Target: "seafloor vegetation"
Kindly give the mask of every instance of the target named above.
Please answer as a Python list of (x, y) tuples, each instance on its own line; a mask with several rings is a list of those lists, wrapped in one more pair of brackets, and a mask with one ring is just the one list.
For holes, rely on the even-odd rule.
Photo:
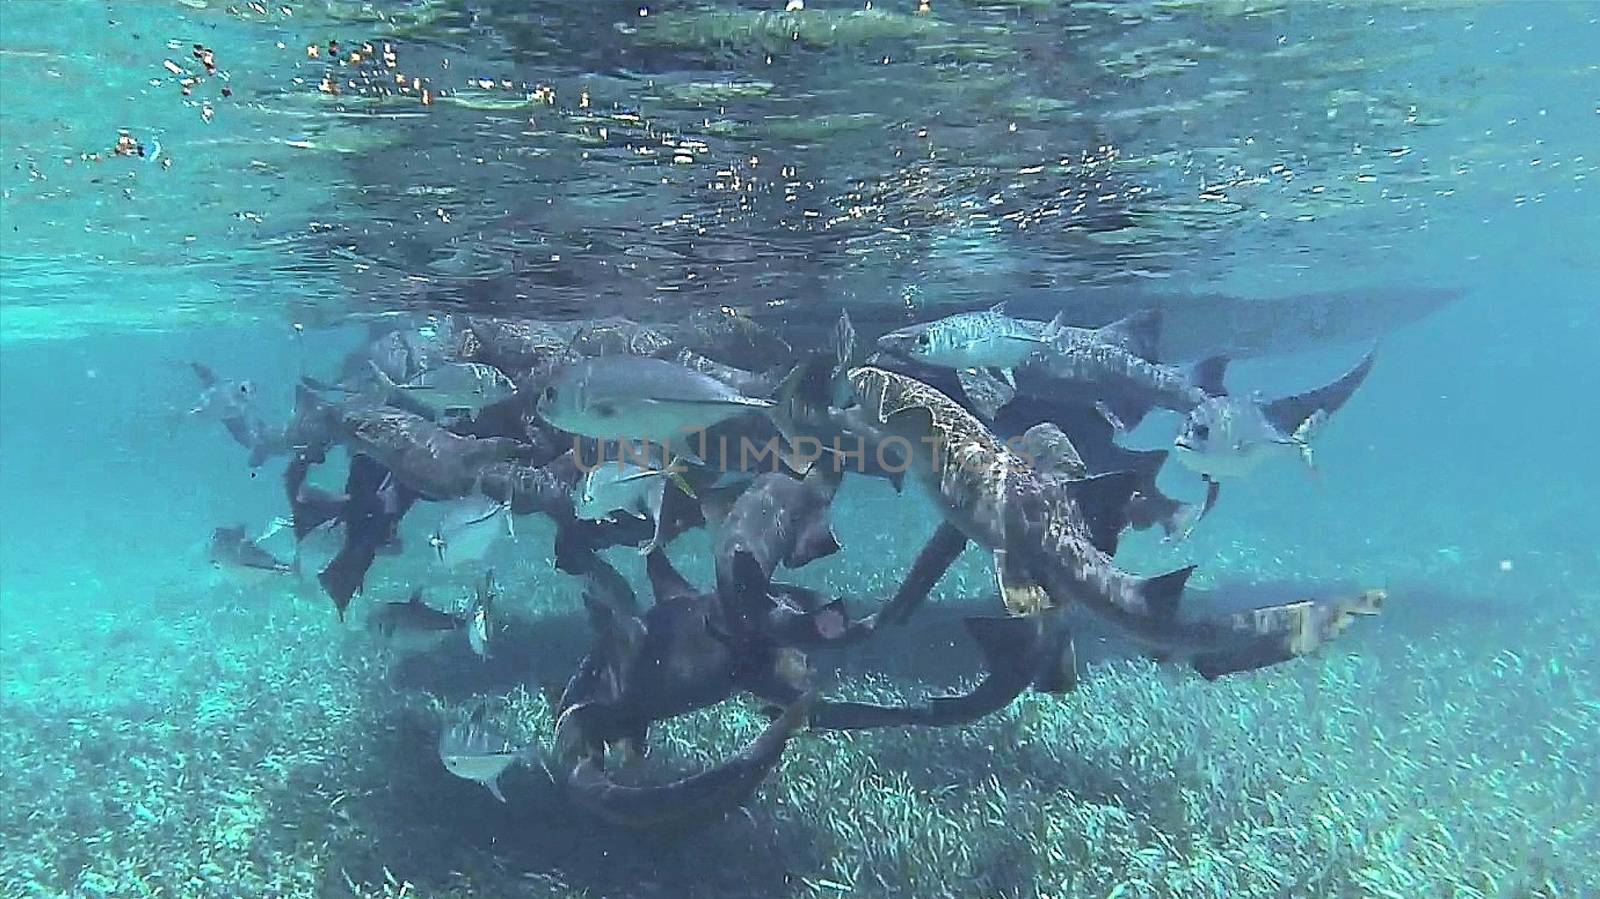
[[(537, 767), (513, 769), (503, 783), (509, 805), (442, 770), (434, 750), (441, 710), (491, 683), (528, 674), (495, 711), (529, 740), (547, 741), (551, 730), (538, 682), (568, 668), (586, 640), (570, 587), (528, 568), (507, 579), (513, 614), (488, 665), (461, 648), (438, 659), (384, 659), (355, 621), (341, 633), (321, 599), (174, 577), (153, 590), (147, 573), (120, 584), (83, 580), (61, 596), (7, 596), (2, 646), (5, 727), (0, 730), (0, 892), (7, 896), (773, 896), (1581, 896), (1600, 890), (1592, 760), (1600, 757), (1599, 646), (1580, 604), (1530, 597), (1526, 619), (1489, 628), (1473, 604), (1397, 591), (1384, 622), (1325, 656), (1211, 683), (1139, 660), (1099, 660), (1072, 696), (1028, 695), (1004, 713), (964, 729), (802, 735), (748, 811), (701, 830), (642, 839), (580, 819)], [(972, 668), (963, 650), (928, 652), (958, 633), (948, 596), (929, 625), (851, 660), (839, 691), (888, 695), (911, 683), (950, 683)], [(752, 704), (695, 714), (660, 730), (645, 774), (696, 768), (748, 741), (764, 721)]]

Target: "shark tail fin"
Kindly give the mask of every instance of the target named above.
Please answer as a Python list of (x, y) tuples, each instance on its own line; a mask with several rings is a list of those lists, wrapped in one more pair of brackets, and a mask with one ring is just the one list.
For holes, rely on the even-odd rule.
[(362, 585), (366, 580), (366, 571), (373, 563), (370, 553), (339, 550), (339, 554), (317, 576), (317, 581), (333, 601), (333, 607), (339, 614), (339, 621), (344, 621), (344, 613), (357, 593), (362, 592)]
[(1073, 633), (1061, 614), (1057, 613), (1044, 621), (1043, 643), (1032, 688), (1040, 693), (1063, 694), (1074, 691), (1078, 681), (1078, 666)]
[(1145, 604), (1151, 615), (1158, 619), (1170, 620), (1176, 617), (1180, 599), (1186, 583), (1197, 566), (1191, 565), (1164, 574), (1144, 579), (1137, 584), (1136, 592)]
[(1227, 395), (1227, 389), (1224, 383), (1226, 371), (1230, 361), (1229, 357), (1220, 355), (1205, 358), (1194, 364), (1190, 371), (1190, 383), (1208, 396), (1219, 397)]

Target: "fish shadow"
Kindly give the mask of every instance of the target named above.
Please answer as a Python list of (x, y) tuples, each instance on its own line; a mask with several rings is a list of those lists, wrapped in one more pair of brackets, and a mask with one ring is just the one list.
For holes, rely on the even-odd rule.
[[(790, 872), (802, 867), (819, 841), (805, 824), (771, 815), (758, 805), (705, 825), (662, 832), (629, 830), (601, 822), (578, 809), (539, 764), (509, 768), (499, 782), (508, 802), (499, 802), (479, 785), (449, 775), (433, 752), (418, 750), (437, 741), (437, 724), (424, 709), (405, 707), (394, 716), (394, 725), (371, 745), (373, 758), (362, 770), (382, 773), (350, 813), (359, 833), (338, 856), (342, 872), (356, 882), (383, 883), (386, 869), (416, 884), (426, 894), (471, 884), (481, 889), (519, 880), (530, 886), (539, 883), (596, 896), (669, 897), (712, 895), (777, 895), (789, 892)], [(324, 878), (327, 895), (354, 896), (339, 874)], [(707, 864), (707, 859), (739, 859), (738, 864)]]
[(532, 617), (507, 618), (492, 637), (488, 658), (478, 657), (463, 640), (453, 640), (433, 651), (398, 655), (390, 667), (390, 684), (401, 690), (424, 692), (450, 701), (483, 694), (501, 694), (522, 685), (535, 690), (564, 685), (594, 639), (587, 618), (579, 613), (555, 613)]

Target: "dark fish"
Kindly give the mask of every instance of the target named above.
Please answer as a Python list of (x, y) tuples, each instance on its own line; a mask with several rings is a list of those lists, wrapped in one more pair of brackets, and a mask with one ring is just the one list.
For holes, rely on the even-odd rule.
[(714, 768), (659, 786), (629, 786), (616, 783), (592, 758), (583, 758), (566, 777), (564, 786), (575, 804), (586, 811), (618, 826), (641, 829), (657, 829), (717, 819), (745, 803), (780, 761), (790, 737), (806, 727), (812, 698), (809, 694), (798, 699), (768, 725), (756, 739), (737, 754)]
[(832, 464), (818, 464), (802, 479), (776, 472), (760, 475), (739, 496), (719, 528), (713, 550), (718, 595), (729, 614), (729, 626), (739, 632), (754, 627), (753, 619), (765, 613), (772, 576), (780, 566), (794, 569), (837, 552), (840, 548), (826, 515), (842, 473)]
[(343, 494), (335, 495), (305, 486), (304, 481), (311, 462), (305, 456), (297, 457), (286, 470), (285, 485), (291, 508), (291, 523), (297, 538), (302, 538), (314, 529), (336, 522), (344, 527), (344, 541), (339, 551), (318, 576), (318, 581), (333, 600), (341, 621), (352, 597), (362, 589), (366, 573), (383, 547), (398, 543), (398, 524), (418, 498), (417, 493), (400, 484), (388, 469), (367, 455), (352, 454)]
[(852, 730), (892, 726), (951, 726), (969, 723), (1004, 708), (1039, 679), (1049, 665), (1052, 685), (1059, 681), (1060, 661), (1045, 659), (1045, 652), (1054, 649), (1059, 654), (1062, 643), (1047, 640), (1043, 616), (994, 618), (966, 618), (963, 622), (969, 634), (980, 645), (988, 675), (968, 693), (952, 696), (938, 696), (918, 705), (886, 706), (868, 703), (819, 701), (813, 709), (812, 724), (816, 729)]
[(465, 632), (470, 620), (429, 606), (423, 599), (421, 589), (416, 589), (407, 601), (382, 603), (373, 609), (368, 619), (368, 627), (386, 643), (394, 648), (406, 651), (426, 651), (437, 647), (450, 636)]

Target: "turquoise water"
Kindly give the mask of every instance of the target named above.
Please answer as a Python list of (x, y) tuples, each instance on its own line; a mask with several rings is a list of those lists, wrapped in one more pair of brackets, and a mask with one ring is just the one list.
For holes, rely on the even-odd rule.
[[(0, 836), (4, 896), (1597, 896), (1600, 568), (1594, 532), (1600, 206), (1600, 9), (1591, 4), (961, 3), (916, 3), (699, 4), (421, 3), (7, 2), (0, 9)], [(440, 722), (482, 696), (520, 744), (549, 746), (553, 728), (542, 686), (563, 683), (589, 645), (579, 579), (552, 569), (552, 523), (528, 514), (488, 558), (502, 584), (500, 648), (484, 663), (462, 645), (409, 657), (384, 649), (363, 624), (372, 607), (423, 587), (436, 604), (463, 603), (481, 569), (441, 571), (426, 546), (438, 514), (419, 505), (341, 623), (313, 576), (241, 587), (207, 561), (212, 529), (285, 515), (281, 456), (256, 469), (216, 422), (196, 419), (193, 360), (254, 383), (266, 417), (285, 421), (301, 369), (327, 376), (367, 332), (453, 311), (565, 320), (616, 315), (664, 326), (719, 307), (805, 347), (846, 307), (865, 335), (1001, 300), (1027, 317), (1162, 305), (1195, 343), (1244, 340), (1204, 311), (1223, 299), (1276, 326), (1279, 351), (1248, 354), (1229, 369), (1231, 391), (1283, 394), (1327, 383), (1376, 342), (1377, 368), (1316, 442), (1316, 473), (1284, 459), (1235, 484), (1185, 542), (1132, 533), (1116, 561), (1141, 574), (1196, 563), (1194, 586), (1267, 601), (1386, 588), (1388, 607), (1308, 658), (1211, 682), (1084, 631), (1080, 687), (1064, 697), (1034, 692), (968, 727), (800, 734), (745, 810), (697, 827), (641, 834), (587, 819), (535, 764), (504, 776), (505, 805), (438, 763)], [(893, 697), (959, 689), (979, 672), (957, 618), (998, 612), (986, 554), (969, 548), (913, 625), (816, 664), (829, 695)], [(831, 511), (843, 552), (786, 575), (870, 609), (890, 594), (939, 515), (926, 499), (852, 476)], [(727, 758), (763, 728), (759, 702), (743, 697), (655, 728), (642, 780), (674, 777)], [(378, 52), (379, 71), (336, 69), (339, 94), (323, 93), (328, 41)], [(710, 537), (700, 529), (671, 546), (691, 582), (711, 583)], [(1166, 448), (1178, 418), (1158, 413), (1122, 441)], [(1160, 482), (1172, 495), (1198, 500), (1199, 482), (1171, 463)], [(1429, 288), (1459, 292), (1443, 309), (1410, 311), (1407, 298)], [(1353, 298), (1319, 320), (1305, 297), (1328, 290)], [(637, 556), (624, 546), (604, 555), (640, 584)], [(397, 72), (418, 80), (415, 92), (373, 96)], [(147, 155), (111, 153), (123, 128)]]

